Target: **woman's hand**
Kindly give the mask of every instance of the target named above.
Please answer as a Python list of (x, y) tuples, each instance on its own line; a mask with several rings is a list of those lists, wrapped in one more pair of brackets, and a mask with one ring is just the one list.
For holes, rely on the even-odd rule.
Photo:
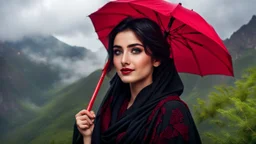
[(75, 115), (76, 119), (76, 124), (79, 131), (83, 136), (84, 138), (89, 137), (91, 137), (94, 127), (94, 122), (93, 124), (95, 117), (95, 115), (93, 111), (89, 112), (90, 111), (83, 109), (85, 110), (82, 110)]

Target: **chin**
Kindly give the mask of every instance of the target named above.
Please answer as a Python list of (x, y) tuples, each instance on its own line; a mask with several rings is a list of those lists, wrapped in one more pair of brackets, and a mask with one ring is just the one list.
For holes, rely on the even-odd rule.
[(136, 80), (129, 78), (127, 78), (121, 77), (122, 82), (125, 83), (132, 83), (136, 82)]
[(139, 80), (135, 78), (137, 77), (131, 76), (125, 76), (121, 74), (119, 76), (122, 82), (125, 83), (135, 83)]

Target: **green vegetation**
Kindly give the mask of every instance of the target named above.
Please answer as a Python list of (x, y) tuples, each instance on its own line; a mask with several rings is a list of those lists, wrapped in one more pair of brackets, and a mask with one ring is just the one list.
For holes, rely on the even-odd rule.
[[(7, 140), (6, 143), (27, 143), (25, 144), (34, 143), (43, 143), (41, 144), (49, 143), (60, 144), (71, 143), (73, 127), (75, 121), (74, 117), (77, 112), (87, 107), (87, 104), (95, 88), (97, 82), (96, 79), (100, 78), (101, 71), (96, 71), (87, 77), (61, 90), (55, 92), (55, 99), (53, 100), (39, 111), (34, 119), (23, 125), (11, 132), (6, 136)], [(106, 79), (102, 86), (102, 88), (99, 92), (97, 99), (93, 108), (94, 111), (97, 111), (99, 104), (102, 99), (104, 94), (104, 90), (106, 90), (108, 86)]]
[(210, 101), (208, 102), (198, 98), (199, 105), (195, 106), (196, 110), (195, 114), (198, 122), (202, 123), (207, 121), (208, 124), (215, 127), (209, 132), (204, 133), (203, 138), (207, 141), (218, 144), (238, 144), (242, 143), (251, 144), (256, 143), (256, 119), (255, 115), (256, 111), (256, 67), (247, 70), (243, 75), (242, 78), (236, 81), (234, 86), (229, 86), (225, 85), (216, 87), (216, 91), (210, 93), (209, 96)]

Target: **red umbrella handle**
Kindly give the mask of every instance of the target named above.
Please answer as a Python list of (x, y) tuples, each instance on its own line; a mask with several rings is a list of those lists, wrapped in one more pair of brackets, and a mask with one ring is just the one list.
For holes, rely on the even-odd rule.
[(109, 60), (108, 60), (104, 67), (104, 70), (103, 68), (102, 73), (98, 83), (95, 89), (91, 99), (87, 108), (88, 111), (91, 111), (93, 105), (99, 90), (101, 86), (105, 76), (107, 72), (107, 69), (109, 65)]

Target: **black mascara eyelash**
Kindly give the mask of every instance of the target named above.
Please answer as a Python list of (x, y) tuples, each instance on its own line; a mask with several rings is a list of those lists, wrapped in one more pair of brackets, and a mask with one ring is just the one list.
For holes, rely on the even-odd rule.
[(119, 55), (115, 52), (122, 52), (119, 50), (113, 50), (114, 55)]
[(134, 51), (135, 49), (136, 53), (140, 53), (142, 50), (139, 48), (133, 48), (132, 51)]

